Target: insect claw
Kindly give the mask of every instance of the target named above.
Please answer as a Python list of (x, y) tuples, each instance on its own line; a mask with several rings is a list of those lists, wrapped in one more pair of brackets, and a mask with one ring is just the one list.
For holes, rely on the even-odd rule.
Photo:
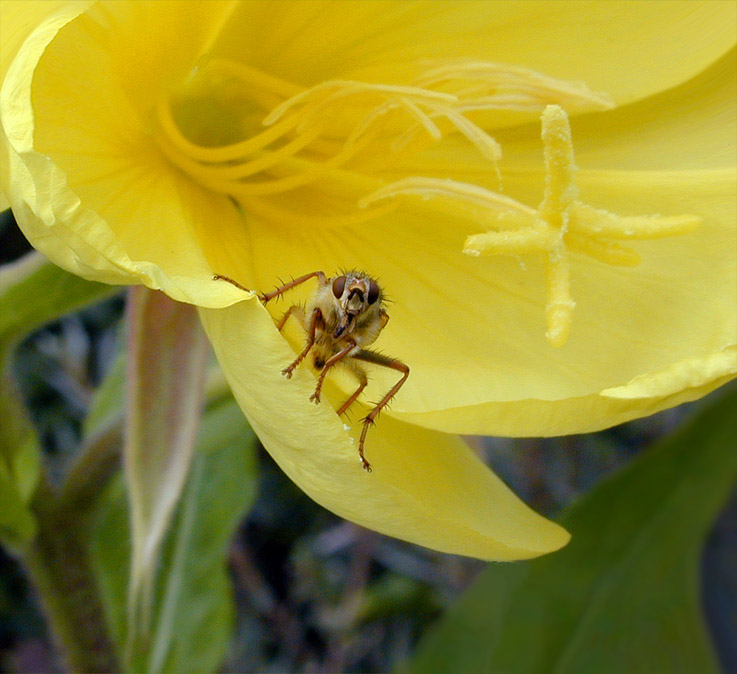
[(281, 374), (287, 378), (287, 379), (291, 379), (291, 378), (293, 374), (293, 368), (289, 367), (287, 367), (281, 371)]
[(360, 458), (362, 465), (362, 466), (366, 472), (370, 473), (372, 472), (372, 468), (369, 462), (362, 456)]
[(314, 402), (315, 404), (319, 404), (320, 402), (320, 395), (317, 391), (310, 396), (310, 401)]

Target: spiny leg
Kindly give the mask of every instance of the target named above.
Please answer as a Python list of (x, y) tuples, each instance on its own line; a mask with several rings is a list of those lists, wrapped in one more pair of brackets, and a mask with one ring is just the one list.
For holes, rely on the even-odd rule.
[(213, 280), (222, 280), (227, 282), (239, 289), (250, 293), (251, 291), (247, 288), (237, 281), (227, 276), (219, 274), (213, 275)]
[(300, 277), (278, 287), (271, 292), (260, 295), (261, 301), (265, 304), (275, 297), (276, 297), (316, 276), (322, 286), (327, 282), (327, 278), (322, 271), (316, 271)]
[(353, 362), (349, 361), (345, 361), (344, 365), (348, 367), (356, 376), (359, 380), (360, 384), (356, 391), (349, 397), (337, 411), (339, 416), (346, 412), (347, 410), (355, 401), (368, 384), (368, 377), (363, 369)]
[[(315, 271), (300, 277), (278, 287), (270, 292), (259, 295), (260, 300), (265, 304), (272, 299), (297, 286), (314, 277), (318, 278), (321, 284), (327, 283), (327, 278), (322, 271)], [(239, 282), (228, 276), (220, 274), (214, 274), (212, 280), (221, 280), (229, 283), (239, 289), (250, 293), (251, 291)]]
[[(310, 324), (308, 334), (308, 342), (304, 349), (290, 365), (281, 372), (289, 379), (291, 377), (294, 370), (302, 361), (306, 356), (314, 345), (316, 333), (318, 326), (324, 326), (324, 321), (322, 313), (319, 308), (315, 308), (312, 313), (310, 320)], [(296, 304), (286, 312), (287, 317)], [(284, 323), (287, 319), (283, 318)], [(280, 324), (280, 331), (282, 326)]]
[(304, 325), (304, 308), (300, 305), (292, 305), (287, 310), (282, 316), (277, 324), (277, 327), (280, 333), (282, 331), (288, 319), (292, 314), (296, 314), (297, 319)]
[(326, 360), (320, 373), (315, 391), (310, 398), (310, 400), (319, 403), (321, 390), (328, 370), (344, 358), (350, 354), (352, 350), (356, 347), (356, 343), (351, 339), (346, 346), (338, 352)]
[(399, 371), (403, 373), (400, 379), (384, 396), (369, 413), (363, 420), (363, 426), (359, 441), (358, 451), (363, 467), (367, 472), (371, 472), (371, 467), (364, 455), (364, 446), (369, 427), (373, 424), (375, 419), (381, 411), (396, 394), (408, 378), (410, 370), (408, 366), (399, 360), (368, 350), (363, 350), (353, 356), (353, 357), (360, 360), (380, 365)]

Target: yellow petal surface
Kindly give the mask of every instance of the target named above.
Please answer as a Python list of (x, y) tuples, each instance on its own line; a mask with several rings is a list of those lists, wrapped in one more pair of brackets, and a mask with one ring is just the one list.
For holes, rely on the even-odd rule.
[[(8, 0), (1, 0), (0, 5), (0, 86), (1, 86), (10, 65), (17, 52), (30, 33), (49, 16), (60, 11), (68, 14), (70, 3), (62, 0), (30, 0), (26, 2), (20, 2)], [(0, 136), (0, 174), (7, 174), (8, 167), (7, 149), (2, 147), (3, 141)], [(11, 206), (4, 192), (0, 190), (0, 212)], [(75, 7), (71, 8), (73, 15), (81, 12), (91, 3), (87, 2), (78, 2)]]
[(735, 4), (728, 1), (684, 2), (639, 2), (609, 0), (605, 2), (514, 1), (472, 2), (352, 2), (303, 0), (289, 3), (279, 1), (246, 3), (238, 7), (212, 48), (215, 54), (249, 63), (288, 80), (308, 85), (333, 78), (380, 79), (388, 72), (402, 72), (396, 64), (410, 64), (417, 59), (458, 57), (517, 64), (569, 80), (583, 80), (593, 89), (606, 91), (620, 104), (670, 88), (700, 72), (733, 44), (737, 23)]
[(531, 511), (456, 437), (409, 426), (388, 417), (381, 417), (369, 432), (366, 448), (374, 471), (369, 474), (362, 469), (355, 445), (361, 422), (354, 422), (350, 433), (326, 401), (316, 406), (308, 401), (316, 383), (312, 373), (299, 367), (290, 381), (279, 373), (295, 356), (277, 331), (268, 312), (256, 300), (246, 301), (225, 309), (202, 309), (201, 318), (233, 392), (262, 442), (289, 477), (321, 505), (358, 524), (438, 550), (490, 560), (527, 559), (556, 549), (568, 542), (567, 532)]
[[(178, 3), (154, 3), (100, 4), (77, 18), (76, 11), (58, 12), (41, 24), (24, 44), (9, 71), (0, 96), (9, 170), (1, 177), (20, 225), (33, 244), (59, 265), (88, 278), (113, 283), (140, 283), (164, 291), (175, 299), (206, 305), (226, 305), (240, 297), (233, 287), (212, 283), (212, 272), (198, 239), (215, 222), (225, 235), (229, 224), (240, 220), (234, 205), (223, 195), (213, 195), (173, 170), (150, 140), (142, 96), (175, 81), (185, 63), (193, 63), (209, 38), (208, 22), (218, 24), (229, 4), (194, 3), (200, 10), (177, 13)], [(131, 64), (129, 49), (152, 49), (156, 46), (162, 54), (151, 53), (148, 71), (123, 72)], [(198, 33), (200, 43), (182, 39), (179, 53), (159, 37), (175, 27), (183, 38)], [(133, 37), (146, 38), (145, 47)], [(153, 11), (168, 6), (170, 12)], [(112, 25), (113, 33), (100, 29)]]
[(91, 3), (84, 1), (73, 3), (62, 0), (32, 0), (21, 2), (14, 0), (1, 0), (0, 5), (0, 28), (2, 35), (0, 42), (0, 83), (2, 82), (14, 57), (23, 43), (33, 30), (47, 18), (60, 10), (66, 13), (71, 9), (73, 14), (82, 13)]
[[(734, 43), (734, 3), (712, 2), (503, 3), (135, 2), (98, 4), (79, 18), (51, 16), (24, 44), (9, 71), (0, 99), (7, 151), (3, 179), (22, 227), (34, 244), (62, 266), (88, 277), (115, 283), (140, 282), (201, 306), (225, 306), (242, 296), (231, 284), (212, 281), (212, 272), (225, 273), (260, 291), (273, 287), (279, 277), (358, 266), (379, 277), (391, 298), (390, 321), (376, 347), (409, 363), (413, 373), (392, 407), (394, 417), (443, 430), (510, 434), (554, 434), (601, 428), (705, 392), (735, 372), (728, 348), (734, 343), (735, 203), (733, 148), (733, 59), (723, 56)], [(506, 257), (474, 259), (460, 254), (467, 236), (484, 228), (453, 210), (420, 209), (409, 203), (370, 221), (339, 225), (322, 214), (354, 210), (358, 199), (387, 181), (408, 175), (449, 176), (498, 189), (497, 173), (476, 149), (446, 138), (422, 156), (396, 162), (384, 172), (336, 171), (315, 185), (237, 207), (227, 196), (210, 192), (173, 167), (155, 144), (153, 108), (161, 93), (177, 86), (203, 56), (227, 57), (282, 77), (289, 86), (351, 75), (388, 83), (414, 75), (401, 65), (419, 58), (484, 58), (533, 68), (607, 91), (620, 103), (646, 98), (620, 109), (573, 120), (574, 147), (581, 127), (578, 185), (587, 204), (624, 214), (692, 214), (705, 218), (696, 233), (633, 245), (643, 264), (630, 269), (612, 268), (577, 254), (571, 255), (571, 292), (577, 303), (570, 339), (564, 348), (553, 351), (544, 338), (545, 270), (539, 259)], [(500, 134), (505, 193), (535, 208), (544, 191), (538, 123)], [(366, 399), (375, 399), (393, 383), (390, 374), (376, 369)], [(638, 378), (653, 375), (659, 393), (637, 398), (601, 392), (654, 390)], [(703, 362), (701, 382), (682, 373), (698, 371)], [(696, 382), (681, 394), (677, 388), (684, 381)]]
[[(571, 123), (577, 164), (581, 169), (664, 170), (707, 169), (735, 165), (737, 141), (737, 52), (734, 48), (696, 77), (670, 90), (644, 100), (603, 113), (594, 113), (574, 118)], [(521, 128), (499, 131), (494, 135), (505, 149), (500, 169), (505, 176), (511, 174), (512, 183), (505, 177), (505, 188), (514, 188), (514, 173), (537, 170), (541, 154), (538, 123)], [(469, 159), (469, 164), (476, 164), (477, 171), (467, 177), (476, 177), (485, 167), (477, 160)], [(517, 194), (521, 198), (539, 199), (539, 193)]]
[[(324, 268), (329, 275), (342, 266), (359, 266), (378, 276), (392, 301), (388, 308), (391, 319), (375, 346), (381, 351), (408, 363), (413, 373), (392, 404), (391, 415), (442, 430), (507, 435), (554, 435), (601, 428), (670, 406), (682, 380), (664, 380), (661, 389), (637, 403), (615, 401), (600, 394), (605, 389), (623, 385), (647, 372), (656, 375), (682, 361), (706, 363), (736, 341), (737, 274), (734, 251), (737, 247), (735, 226), (725, 227), (735, 209), (735, 172), (727, 171), (712, 175), (580, 174), (580, 185), (605, 208), (620, 206), (624, 198), (635, 213), (651, 210), (678, 213), (699, 212), (705, 220), (695, 233), (669, 239), (633, 243), (644, 261), (636, 268), (611, 267), (574, 253), (572, 259), (574, 292), (577, 299), (576, 316), (569, 342), (561, 349), (552, 349), (544, 337), (545, 282), (542, 262), (531, 258), (522, 266), (516, 258), (469, 258), (456, 255), (467, 230), (435, 214), (404, 213), (366, 229), (296, 233), (281, 241), (277, 261), (268, 257), (280, 233), (253, 227), (251, 248), (258, 287), (268, 289), (276, 282), (274, 269), (284, 277)], [(737, 366), (733, 354), (720, 361), (722, 368), (704, 367), (701, 380), (680, 393), (680, 401), (694, 399), (734, 376)], [(365, 399), (375, 400), (392, 385), (395, 373), (374, 367)], [(296, 291), (273, 309), (275, 315), (305, 296)]]

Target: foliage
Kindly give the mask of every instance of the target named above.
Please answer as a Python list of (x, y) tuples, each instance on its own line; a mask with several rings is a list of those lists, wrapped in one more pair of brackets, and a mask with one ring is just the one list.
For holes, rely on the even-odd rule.
[[(730, 432), (737, 399), (733, 390), (613, 477), (597, 485), (563, 515), (560, 522), (574, 533), (573, 541), (562, 553), (531, 562), (490, 566), (441, 622), (424, 636), (415, 659), (403, 663), (408, 671), (549, 671), (552, 662), (561, 671), (658, 671), (719, 671), (701, 615), (697, 582), (698, 559), (706, 532), (736, 479)], [(151, 628), (127, 666), (130, 671), (217, 671), (232, 646), (235, 602), (225, 566), (234, 530), (253, 503), (256, 489), (255, 438), (232, 399), (211, 393), (198, 438), (193, 465), (158, 561)], [(377, 554), (377, 540), (358, 538), (358, 551), (384, 571), (375, 577), (368, 575), (343, 598), (330, 589), (335, 583), (315, 566), (315, 543), (295, 549), (296, 593), (323, 591), (323, 617), (314, 627), (344, 635), (343, 653), (331, 662), (372, 661), (349, 635), (369, 633), (382, 623), (401, 631), (405, 620), (424, 622), (437, 613), (440, 603), (439, 586), (429, 587), (406, 575), (386, 572), (394, 565)], [(127, 634), (127, 589), (130, 560), (129, 516), (125, 488), (120, 476), (90, 486), (74, 465), (67, 472), (65, 495), (94, 496), (80, 517), (104, 611), (120, 659), (124, 659)], [(90, 403), (81, 451), (103, 438), (120, 438), (125, 361), (122, 353)], [(15, 520), (12, 508), (3, 509), (3, 516), (26, 538), (4, 531), (5, 543), (20, 551), (34, 530), (24, 530), (26, 519), (36, 517), (30, 504)], [(303, 519), (305, 505), (300, 499), (278, 517)], [(29, 473), (21, 471), (20, 488), (30, 496), (33, 490)], [(298, 539), (313, 535), (297, 526), (291, 535)], [(341, 615), (347, 624), (330, 626)], [(90, 301), (99, 289), (90, 283)], [(31, 302), (23, 310), (34, 317)]]
[(737, 389), (733, 389), (612, 478), (605, 480), (566, 512), (562, 520), (573, 533), (573, 541), (562, 553), (522, 565), (490, 566), (457, 606), (425, 639), (408, 672), (570, 672), (714, 672), (719, 671), (703, 623), (698, 589), (700, 552), (711, 524), (737, 482), (737, 454), (734, 450), (734, 420), (737, 413)]

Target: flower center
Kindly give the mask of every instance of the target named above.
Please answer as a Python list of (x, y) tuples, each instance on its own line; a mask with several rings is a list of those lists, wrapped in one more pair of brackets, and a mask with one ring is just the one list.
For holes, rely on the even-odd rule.
[[(157, 142), (171, 162), (205, 188), (232, 197), (244, 210), (266, 219), (300, 225), (353, 224), (374, 218), (397, 207), (402, 196), (439, 197), (453, 202), (455, 215), (466, 215), (489, 231), (468, 237), (463, 252), (469, 255), (532, 254), (544, 256), (547, 276), (546, 335), (551, 345), (562, 346), (568, 338), (575, 304), (570, 294), (570, 249), (609, 264), (628, 266), (639, 264), (637, 253), (616, 243), (622, 239), (653, 238), (684, 233), (696, 227), (700, 219), (690, 216), (619, 217), (578, 201), (573, 150), (566, 110), (577, 112), (614, 107), (608, 96), (590, 91), (584, 84), (557, 80), (524, 68), (477, 61), (429, 62), (418, 64), (419, 77), (403, 85), (333, 79), (306, 89), (240, 63), (211, 59), (198, 66), (180, 88), (157, 103)], [(502, 148), (482, 127), (484, 115), (504, 110), (541, 113), (546, 175), (544, 198), (537, 210), (479, 186), (442, 178), (409, 176), (389, 184), (382, 178), (393, 159), (441, 141), (450, 134), (461, 135), (489, 162), (490, 172), (496, 171)], [(318, 182), (320, 186), (307, 201), (319, 203), (316, 194), (334, 191), (342, 196), (342, 207), (328, 201), (324, 211), (311, 214), (285, 208), (284, 194)]]
[(502, 152), (498, 143), (472, 118), (481, 111), (541, 111), (546, 103), (555, 102), (575, 110), (604, 108), (612, 106), (607, 96), (589, 91), (584, 85), (556, 80), (526, 69), (489, 63), (464, 61), (425, 64), (421, 76), (403, 86), (347, 80), (328, 81), (306, 89), (240, 63), (212, 59), (200, 64), (174, 93), (160, 100), (157, 107), (158, 131), (155, 138), (170, 161), (197, 182), (210, 190), (230, 195), (247, 210), (262, 211), (280, 208), (269, 197), (296, 190), (318, 180), (337, 182), (354, 193), (351, 218), (367, 219), (390, 208), (390, 204), (360, 211), (354, 208), (359, 198), (381, 186), (380, 169), (398, 155), (415, 151), (452, 133), (463, 135), (494, 167)]

